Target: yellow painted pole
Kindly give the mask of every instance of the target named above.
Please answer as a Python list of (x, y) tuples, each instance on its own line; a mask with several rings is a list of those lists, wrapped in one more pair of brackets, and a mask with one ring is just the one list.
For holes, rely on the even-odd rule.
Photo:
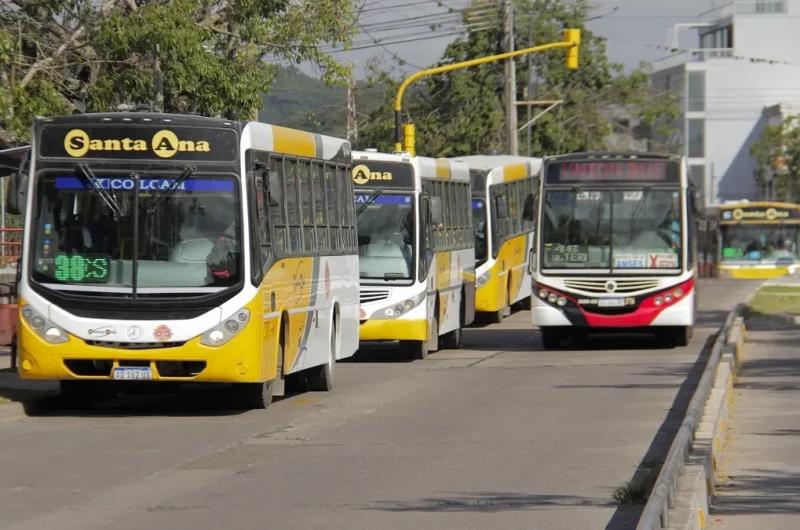
[(550, 43), (513, 51), (445, 65), (416, 72), (407, 77), (400, 85), (394, 103), (395, 127), (395, 152), (402, 152), (404, 147), (410, 152), (414, 152), (414, 131), (413, 124), (407, 124), (407, 132), (412, 134), (410, 141), (403, 142), (403, 126), (401, 118), (402, 100), (404, 93), (411, 84), (421, 78), (489, 63), (508, 59), (523, 55), (557, 49), (568, 49), (567, 68), (573, 69), (577, 68), (577, 60), (580, 41), (580, 29), (565, 29), (564, 34), (565, 41)]

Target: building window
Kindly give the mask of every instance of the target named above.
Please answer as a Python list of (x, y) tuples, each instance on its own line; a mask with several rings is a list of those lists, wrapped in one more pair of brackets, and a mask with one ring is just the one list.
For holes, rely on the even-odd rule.
[(704, 111), (705, 109), (704, 101), (705, 91), (705, 72), (701, 71), (690, 71), (688, 74), (688, 111)]
[(688, 141), (688, 157), (704, 157), (704, 119), (688, 119), (688, 126), (687, 137)]

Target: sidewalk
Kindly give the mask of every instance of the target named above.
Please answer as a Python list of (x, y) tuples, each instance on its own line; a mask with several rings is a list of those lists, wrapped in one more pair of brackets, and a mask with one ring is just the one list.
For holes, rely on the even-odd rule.
[(731, 442), (722, 452), (721, 472), (724, 484), (718, 489), (710, 519), (710, 527), (736, 530), (800, 528), (800, 327), (776, 320), (771, 326), (764, 322), (756, 323), (748, 330), (746, 354), (736, 385)]

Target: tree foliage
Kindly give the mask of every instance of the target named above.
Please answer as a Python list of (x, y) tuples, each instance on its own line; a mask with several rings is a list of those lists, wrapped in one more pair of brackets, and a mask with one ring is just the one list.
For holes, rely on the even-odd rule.
[[(607, 110), (615, 106), (628, 108), (648, 126), (660, 117), (677, 115), (678, 107), (670, 96), (650, 97), (648, 71), (639, 68), (626, 76), (621, 65), (608, 62), (604, 41), (583, 27), (591, 6), (588, 0), (578, 0), (568, 3), (555, 0), (515, 0), (515, 49), (563, 40), (563, 28), (582, 28), (579, 70), (566, 70), (564, 51), (550, 51), (516, 59), (517, 99), (563, 100), (562, 104), (540, 118), (531, 129), (531, 154), (567, 152), (602, 148), (604, 138), (612, 131), (613, 121)], [(419, 84), (415, 92), (405, 96), (405, 117), (417, 123), (418, 153), (439, 156), (454, 156), (474, 153), (505, 152), (503, 92), (503, 64), (498, 62), (427, 78)], [(501, 53), (501, 25), (498, 21), (488, 29), (473, 31), (451, 43), (445, 50), (440, 64), (448, 64), (478, 57)], [(391, 105), (387, 105), (373, 113), (367, 126), (362, 128), (362, 137), (369, 146), (384, 149), (391, 149)], [(519, 125), (525, 124), (525, 111), (519, 110)], [(520, 152), (526, 152), (525, 138), (522, 134)], [(533, 79), (532, 88), (528, 93), (529, 79)]]
[(160, 65), (163, 81), (163, 107), (165, 111), (195, 111), (203, 114), (243, 118), (253, 117), (261, 105), (260, 93), (268, 89), (276, 74), (277, 64), (316, 63), (326, 81), (342, 80), (348, 69), (331, 56), (321, 52), (318, 45), (324, 43), (336, 46), (349, 43), (355, 22), (352, 0), (4, 0), (0, 6), (0, 144), (26, 140), (32, 116), (61, 114), (73, 111), (104, 111), (117, 109), (120, 104), (147, 104), (154, 100), (156, 63)]
[[(764, 129), (760, 138), (752, 144), (750, 150), (757, 163), (755, 179), (766, 195), (782, 200), (793, 202), (800, 202), (800, 114), (785, 117), (780, 123), (767, 125)], [(772, 194), (767, 191), (771, 186)]]

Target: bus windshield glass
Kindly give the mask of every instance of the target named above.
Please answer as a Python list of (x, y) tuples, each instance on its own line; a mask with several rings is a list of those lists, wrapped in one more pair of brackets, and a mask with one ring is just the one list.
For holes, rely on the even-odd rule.
[(721, 227), (721, 245), (722, 249), (721, 258), (723, 262), (780, 263), (793, 263), (798, 260), (798, 244), (800, 240), (799, 225), (754, 225), (730, 225)]
[(487, 259), (487, 249), (488, 241), (487, 234), (485, 199), (472, 199), (472, 208), (473, 226), (475, 241), (475, 253), (476, 261), (479, 265)]
[[(156, 293), (178, 288), (194, 290), (215, 290), (238, 283), (241, 272), (240, 242), (241, 234), (237, 181), (233, 178), (186, 172), (181, 176), (142, 176), (137, 179), (129, 175), (111, 176), (75, 173), (71, 174), (51, 174), (41, 177), (36, 187), (33, 225), (33, 278), (44, 284), (92, 285), (94, 290), (130, 291), (135, 285), (136, 290)], [(134, 191), (138, 187), (138, 209)]]
[(681, 197), (678, 189), (645, 189), (619, 190), (546, 190), (543, 214), (543, 268), (558, 269), (680, 269), (682, 244)]
[(355, 194), (356, 205), (367, 204), (364, 208), (359, 207), (358, 224), (358, 237), (360, 277), (364, 279), (393, 280), (412, 280), (413, 269), (414, 218), (413, 199), (412, 194), (377, 194), (373, 191)]

